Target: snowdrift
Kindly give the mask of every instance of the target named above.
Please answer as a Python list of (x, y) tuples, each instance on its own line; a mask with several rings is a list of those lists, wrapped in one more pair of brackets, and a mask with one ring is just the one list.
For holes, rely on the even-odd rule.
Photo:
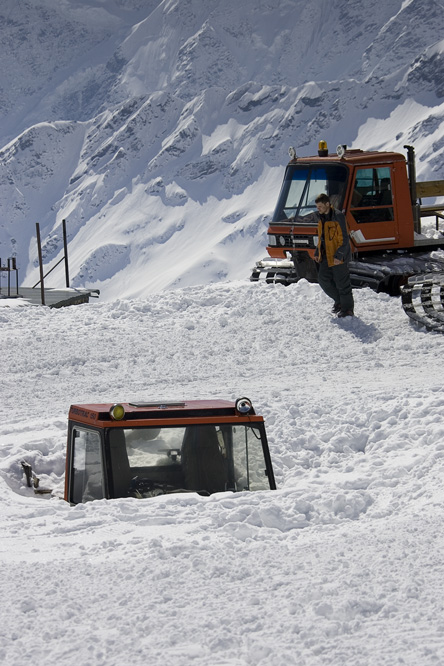
[[(443, 570), (441, 529), (444, 443), (444, 396), (441, 366), (443, 337), (412, 326), (397, 299), (365, 290), (356, 292), (357, 316), (351, 321), (331, 318), (329, 300), (318, 287), (303, 281), (290, 287), (238, 281), (176, 290), (141, 299), (82, 305), (58, 310), (30, 306), (0, 307), (1, 358), (2, 392), (0, 438), (0, 514), (3, 605), (0, 656), (10, 666), (31, 658), (38, 662), (117, 664), (124, 662), (181, 665), (319, 664), (345, 665), (434, 664), (444, 660), (440, 588)], [(72, 508), (55, 496), (62, 490), (68, 407), (73, 402), (221, 397), (229, 399), (247, 394), (264, 415), (279, 490), (248, 494), (187, 495), (92, 502)], [(20, 459), (27, 458), (55, 493), (51, 498), (37, 497), (25, 485)]]

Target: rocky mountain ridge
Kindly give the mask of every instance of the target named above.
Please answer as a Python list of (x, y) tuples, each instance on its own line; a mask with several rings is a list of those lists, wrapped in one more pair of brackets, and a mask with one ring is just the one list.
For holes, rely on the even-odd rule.
[[(444, 4), (438, 0), (390, 0), (386, 3), (328, 0), (246, 0), (241, 6), (233, 0), (112, 0), (70, 0), (60, 5), (50, 0), (8, 0), (0, 11), (1, 55), (6, 57), (1, 100), (3, 147), (0, 151), (0, 257), (17, 256), (22, 281), (29, 285), (38, 272), (34, 222), (41, 223), (45, 262), (55, 261), (62, 251), (61, 220), (67, 220), (72, 286), (99, 286), (104, 298), (142, 296), (155, 290), (247, 277), (251, 263), (264, 255), (267, 222), (275, 204), (289, 145), (295, 145), (300, 154), (313, 154), (321, 137), (334, 147), (341, 142), (355, 147), (400, 150), (409, 142), (417, 147), (419, 176), (442, 178), (444, 94), (443, 41), (438, 40), (444, 23)], [(50, 286), (60, 286), (61, 277), (55, 270)]]

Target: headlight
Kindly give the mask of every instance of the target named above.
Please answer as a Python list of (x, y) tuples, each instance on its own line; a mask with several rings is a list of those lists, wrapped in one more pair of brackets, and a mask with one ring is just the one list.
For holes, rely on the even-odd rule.
[(110, 415), (113, 420), (119, 421), (123, 419), (125, 415), (125, 410), (122, 404), (116, 404), (111, 407), (109, 411)]
[(347, 149), (347, 146), (345, 145), (338, 145), (336, 151), (339, 158), (342, 158), (344, 155)]
[(277, 244), (276, 240), (276, 236), (274, 235), (268, 235), (268, 245), (271, 246), (276, 246)]
[(236, 400), (235, 407), (236, 411), (243, 415), (250, 413), (253, 409), (251, 401), (247, 398), (244, 397)]

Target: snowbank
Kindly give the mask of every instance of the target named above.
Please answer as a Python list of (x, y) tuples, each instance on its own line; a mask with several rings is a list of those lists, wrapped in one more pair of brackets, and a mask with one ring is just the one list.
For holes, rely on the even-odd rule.
[[(444, 337), (412, 326), (397, 300), (365, 290), (355, 293), (357, 318), (340, 322), (329, 315), (330, 302), (317, 286), (303, 281), (290, 287), (243, 282), (188, 288), (137, 300), (87, 304), (59, 310), (38, 307), (0, 308), (1, 361), (2, 392), (0, 438), (0, 548), (2, 600), (0, 658), (9, 666), (31, 659), (36, 663), (59, 663), (197, 665), (350, 665), (436, 664), (444, 660), (441, 588), (443, 569), (441, 523), (443, 515), (444, 393), (440, 363)], [(66, 422), (69, 405), (74, 402), (229, 397), (248, 396), (264, 416), (279, 490), (248, 494), (219, 494), (206, 499), (197, 495), (103, 501), (72, 507), (57, 498), (63, 487)], [(26, 486), (19, 462), (28, 458), (40, 475), (42, 485), (55, 489), (52, 498), (36, 497)]]

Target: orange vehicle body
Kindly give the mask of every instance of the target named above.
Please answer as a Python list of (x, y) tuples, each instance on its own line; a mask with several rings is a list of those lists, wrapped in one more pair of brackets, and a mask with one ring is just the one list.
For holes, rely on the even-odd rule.
[[(444, 247), (443, 233), (432, 239), (421, 235), (421, 216), (436, 216), (436, 229), (438, 229), (438, 219), (444, 219), (442, 211), (444, 204), (425, 207), (421, 207), (423, 197), (444, 195), (444, 181), (434, 181), (430, 183), (416, 183), (414, 149), (407, 145), (408, 157), (396, 152), (366, 151), (339, 146), (335, 155), (328, 152), (325, 142), (321, 142), (318, 155), (309, 157), (296, 157), (293, 148), (289, 151), (293, 156), (287, 166), (278, 202), (268, 229), (267, 254), (277, 261), (273, 268), (267, 260), (258, 263), (250, 279), (256, 280), (263, 271), (271, 281), (291, 282), (304, 277), (317, 282), (317, 274), (313, 259), (318, 239), (315, 197), (326, 192), (334, 207), (344, 212), (348, 227), (353, 258), (351, 265), (353, 286), (371, 286), (378, 289), (383, 285), (388, 289), (395, 272), (397, 286), (406, 275), (435, 269), (422, 257), (422, 264), (418, 258), (419, 254)], [(407, 252), (415, 256), (415, 268), (395, 266), (392, 260)], [(368, 283), (362, 266), (370, 256), (374, 266), (383, 257), (382, 265), (378, 264), (379, 277), (375, 278), (375, 270), (367, 271)], [(272, 280), (273, 270), (278, 279)]]
[[(356, 250), (377, 250), (381, 248), (410, 248), (414, 246), (414, 223), (410, 191), (405, 158), (402, 154), (396, 153), (366, 152), (358, 150), (348, 150), (341, 159), (336, 155), (329, 155), (325, 157), (318, 157), (297, 158), (297, 165), (317, 163), (326, 165), (337, 164), (346, 165), (348, 172), (348, 180), (344, 197), (341, 203), (341, 209), (345, 210), (346, 221), (353, 239), (353, 231), (362, 231), (362, 225), (357, 222), (354, 216), (353, 197), (355, 179), (358, 169), (378, 167), (386, 167), (390, 168), (393, 212), (393, 220), (385, 220), (366, 224), (365, 243), (352, 240)], [(282, 225), (277, 222), (271, 222), (268, 233), (277, 235), (289, 232), (288, 224), (290, 224), (290, 233), (297, 236), (312, 235), (317, 234), (317, 225), (310, 224), (306, 226), (302, 223), (292, 225), (290, 221)], [(271, 257), (285, 258), (285, 249), (267, 246), (267, 250)], [(372, 210), (385, 209), (384, 204), (371, 206)], [(308, 252), (313, 258), (315, 248), (309, 248)]]
[(69, 416), (64, 499), (72, 504), (97, 499), (109, 499), (128, 496), (142, 497), (173, 492), (199, 492), (204, 495), (222, 491), (276, 489), (263, 417), (257, 414), (248, 399), (243, 398), (233, 402), (222, 400), (202, 400), (168, 403), (77, 404), (70, 407)]

